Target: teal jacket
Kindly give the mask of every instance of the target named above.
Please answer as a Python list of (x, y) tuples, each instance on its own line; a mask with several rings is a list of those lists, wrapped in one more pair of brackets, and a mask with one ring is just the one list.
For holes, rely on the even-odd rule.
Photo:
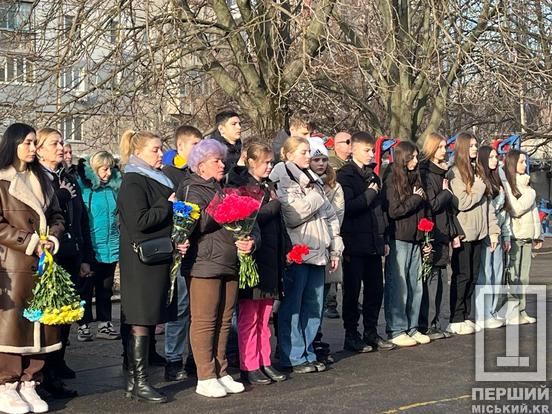
[(117, 198), (122, 179), (120, 171), (116, 168), (112, 168), (112, 174), (108, 183), (102, 183), (99, 178), (90, 167), (88, 157), (80, 160), (78, 167), (78, 183), (81, 188), (83, 200), (86, 207), (90, 223), (91, 239), (96, 261), (102, 263), (113, 263), (119, 261), (119, 234), (117, 214)]

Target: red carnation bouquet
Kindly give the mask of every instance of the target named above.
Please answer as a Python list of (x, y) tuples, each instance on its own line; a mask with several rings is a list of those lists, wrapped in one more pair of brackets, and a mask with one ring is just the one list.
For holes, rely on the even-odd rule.
[[(225, 188), (222, 193), (216, 194), (205, 211), (216, 221), (216, 222), (231, 232), (236, 240), (242, 240), (250, 236), (256, 219), (262, 203), (262, 192), (256, 191), (252, 188), (243, 187), (241, 188)], [(257, 266), (251, 255), (239, 253), (239, 288), (253, 287), (259, 283), (259, 276)]]
[(301, 264), (303, 263), (303, 256), (308, 255), (310, 251), (310, 250), (307, 245), (301, 244), (297, 244), (299, 245), (294, 245), (291, 251), (286, 256), (288, 263), (292, 263)]
[(424, 241), (422, 245), (422, 264), (419, 278), (423, 280), (427, 280), (431, 274), (432, 267), (431, 260), (431, 233), (434, 227), (434, 222), (426, 218), (422, 218), (419, 222), (417, 228), (424, 233)]

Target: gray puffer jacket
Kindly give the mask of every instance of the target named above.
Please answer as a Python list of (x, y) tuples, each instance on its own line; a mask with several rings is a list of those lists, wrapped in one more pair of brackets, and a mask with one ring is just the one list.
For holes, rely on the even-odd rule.
[(339, 220), (333, 207), (324, 192), (324, 183), (315, 173), (309, 170), (302, 170), (291, 162), (281, 162), (276, 165), (270, 175), (270, 180), (276, 184), (277, 195), (280, 201), (284, 222), (293, 245), (304, 244), (308, 246), (310, 251), (304, 258), (304, 263), (316, 265), (326, 265), (330, 257), (339, 259), (343, 250), (343, 243), (339, 234), (340, 228)]

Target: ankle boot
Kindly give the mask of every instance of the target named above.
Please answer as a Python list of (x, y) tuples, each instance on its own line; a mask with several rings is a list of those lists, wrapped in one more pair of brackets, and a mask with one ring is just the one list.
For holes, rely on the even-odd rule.
[(162, 395), (149, 385), (147, 372), (149, 351), (150, 338), (147, 336), (139, 336), (131, 335), (130, 340), (130, 347), (128, 356), (129, 362), (129, 373), (132, 366), (134, 373), (134, 385), (131, 396), (136, 399), (152, 403), (167, 403), (167, 398)]

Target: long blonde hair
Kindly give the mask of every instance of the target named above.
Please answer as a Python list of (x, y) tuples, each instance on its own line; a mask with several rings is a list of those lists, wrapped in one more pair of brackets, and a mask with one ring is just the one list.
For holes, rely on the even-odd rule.
[(282, 147), (280, 157), (282, 161), (288, 161), (287, 154), (293, 152), (297, 149), (300, 144), (307, 144), (310, 148), (309, 142), (306, 138), (300, 137), (292, 136), (287, 138)]
[(423, 158), (427, 160), (432, 160), (439, 147), (440, 143), (444, 140), (446, 144), (446, 138), (438, 133), (433, 132), (429, 134), (426, 138), (423, 145), (422, 150)]
[(133, 154), (138, 150), (142, 149), (150, 139), (160, 139), (159, 136), (152, 132), (146, 131), (142, 131), (126, 130), (122, 135), (120, 141), (119, 146), (122, 164), (127, 164), (129, 157)]

